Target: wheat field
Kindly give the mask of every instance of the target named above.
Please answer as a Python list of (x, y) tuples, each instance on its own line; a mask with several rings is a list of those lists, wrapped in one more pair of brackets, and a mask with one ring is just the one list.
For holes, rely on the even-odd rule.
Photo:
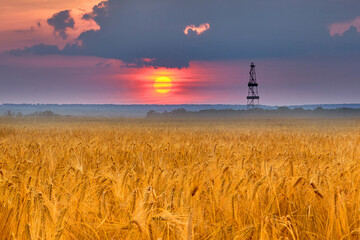
[(57, 119), (13, 118), (0, 118), (0, 239), (189, 239), (360, 239), (360, 120), (323, 119), (305, 120), (284, 119), (262, 120), (174, 120), (61, 118)]

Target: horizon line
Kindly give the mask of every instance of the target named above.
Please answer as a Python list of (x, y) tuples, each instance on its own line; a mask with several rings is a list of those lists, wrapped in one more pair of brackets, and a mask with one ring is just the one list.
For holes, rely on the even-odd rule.
[[(105, 103), (0, 103), (0, 106), (11, 105), (56, 105), (60, 106), (73, 105), (85, 105), (92, 106), (90, 105), (96, 106), (94, 105), (100, 106), (98, 105), (107, 106), (105, 105), (112, 106), (149, 106), (153, 105), (162, 106), (170, 106), (185, 105), (198, 106), (203, 105), (216, 106), (220, 105), (231, 106), (247, 106), (247, 104), (242, 104), (220, 103), (197, 103), (191, 104), (193, 103), (177, 104), (135, 104), (137, 103), (131, 104), (125, 104)], [(277, 104), (271, 105), (263, 104), (259, 104), (259, 106), (271, 107), (286, 106), (305, 106), (326, 105), (360, 105), (360, 101), (359, 103), (321, 103), (299, 104), (281, 105)]]

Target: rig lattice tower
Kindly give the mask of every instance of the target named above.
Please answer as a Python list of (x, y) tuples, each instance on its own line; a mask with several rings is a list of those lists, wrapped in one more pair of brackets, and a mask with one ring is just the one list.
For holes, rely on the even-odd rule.
[(256, 78), (255, 65), (252, 61), (250, 68), (250, 72), (249, 73), (250, 75), (248, 85), (247, 107), (248, 109), (255, 108), (259, 106), (259, 102), (258, 85)]

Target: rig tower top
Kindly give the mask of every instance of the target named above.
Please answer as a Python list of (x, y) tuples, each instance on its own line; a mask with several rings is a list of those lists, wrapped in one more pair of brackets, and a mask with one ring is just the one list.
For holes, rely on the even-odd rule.
[(255, 65), (252, 61), (250, 68), (250, 72), (249, 73), (250, 75), (248, 85), (247, 107), (249, 109), (257, 108), (259, 106), (259, 102), (258, 85), (256, 78)]

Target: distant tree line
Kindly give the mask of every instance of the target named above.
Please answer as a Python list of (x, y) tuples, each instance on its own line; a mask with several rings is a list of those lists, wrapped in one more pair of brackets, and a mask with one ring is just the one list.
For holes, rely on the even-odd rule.
[(24, 114), (20, 112), (16, 112), (8, 111), (4, 113), (4, 116), (7, 117), (57, 117), (61, 115), (56, 114), (53, 112), (49, 110), (45, 110), (47, 111), (40, 111), (28, 114)]
[(360, 117), (360, 109), (348, 108), (326, 109), (319, 107), (313, 110), (306, 110), (300, 107), (292, 109), (284, 106), (273, 110), (257, 108), (253, 109), (244, 110), (222, 109), (219, 110), (215, 109), (210, 109), (195, 111), (188, 111), (184, 108), (180, 108), (169, 112), (165, 111), (161, 113), (152, 110), (147, 113), (147, 118), (224, 118), (229, 117), (252, 118), (257, 118), (255, 117), (264, 118), (288, 117), (290, 118), (294, 117), (299, 118), (303, 117), (308, 118), (315, 117), (313, 118), (326, 117), (338, 118), (347, 117)]

